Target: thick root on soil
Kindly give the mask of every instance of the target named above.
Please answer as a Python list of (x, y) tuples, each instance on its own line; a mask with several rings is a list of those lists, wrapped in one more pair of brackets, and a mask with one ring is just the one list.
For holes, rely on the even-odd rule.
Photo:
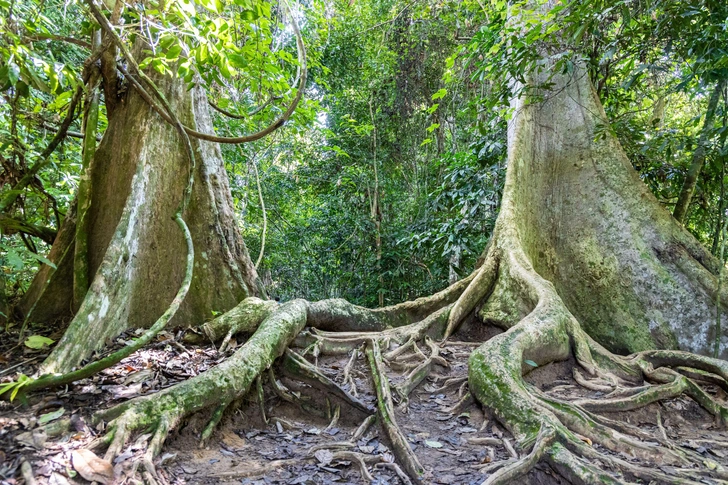
[[(515, 449), (506, 438), (500, 441), (513, 457), (509, 460), (490, 464), (485, 468), (492, 471), (485, 484), (513, 483), (543, 460), (573, 483), (623, 483), (627, 480), (644, 480), (662, 483), (690, 483), (693, 476), (726, 477), (721, 466), (708, 469), (698, 454), (671, 443), (664, 433), (654, 436), (631, 425), (610, 420), (595, 412), (632, 410), (659, 400), (687, 394), (724, 424), (728, 422), (728, 410), (697, 384), (695, 379), (728, 386), (728, 365), (721, 361), (677, 351), (648, 351), (625, 357), (613, 355), (589, 337), (563, 303), (552, 284), (533, 270), (526, 255), (516, 247), (492, 246), (481, 269), (465, 285), (451, 287), (436, 298), (419, 300), (381, 312), (363, 309), (338, 300), (310, 303), (299, 300), (280, 305), (249, 298), (235, 310), (236, 315), (225, 315), (208, 324), (210, 339), (229, 338), (237, 331), (257, 329), (250, 339), (227, 360), (206, 373), (151, 396), (135, 399), (98, 415), (111, 421), (108, 430), (108, 460), (119, 454), (131, 432), (150, 427), (154, 433), (143, 463), (145, 477), (156, 480), (152, 459), (159, 451), (169, 431), (185, 416), (207, 407), (215, 409), (201, 439), (208, 439), (229, 404), (241, 398), (267, 368), (273, 390), (283, 401), (297, 401), (275, 378), (271, 365), (281, 356), (280, 370), (289, 378), (301, 380), (324, 391), (337, 401), (369, 415), (374, 411), (356, 396), (351, 371), (361, 348), (365, 349), (377, 398), (377, 417), (397, 460), (396, 473), (415, 481), (422, 481), (425, 471), (396, 422), (394, 404), (385, 366), (407, 371), (403, 380), (395, 389), (406, 412), (407, 396), (431, 373), (434, 365), (448, 365), (439, 354), (441, 347), (456, 344), (439, 340), (457, 330), (458, 323), (477, 308), (476, 298), (503, 297), (493, 289), (503, 277), (510, 283), (514, 306), (525, 310), (521, 320), (475, 349), (470, 356), (468, 382), (452, 378), (442, 386), (461, 385), (463, 400), (449, 411), (455, 412), (476, 398), (516, 437)], [(578, 365), (573, 374), (578, 385), (607, 394), (603, 400), (580, 399), (566, 402), (525, 382), (522, 376), (533, 368), (572, 357)], [(288, 345), (314, 356), (350, 353), (341, 387)], [(371, 477), (364, 457), (339, 453), (360, 466), (363, 477)], [(679, 466), (673, 476), (661, 472), (656, 466), (667, 464)], [(640, 465), (616, 457), (623, 452), (640, 459)], [(359, 437), (375, 418), (371, 415), (357, 433)], [(602, 469), (594, 461), (607, 464), (609, 472)], [(417, 321), (412, 320), (426, 310), (430, 312)], [(610, 453), (591, 447), (594, 442)], [(332, 422), (336, 421), (341, 408), (337, 407)], [(453, 303), (454, 294), (463, 299)]]
[[(168, 434), (184, 417), (206, 408), (213, 408), (211, 417), (201, 436), (201, 446), (209, 439), (229, 405), (237, 401), (255, 384), (261, 401), (261, 373), (267, 371), (274, 393), (283, 400), (301, 404), (298, 399), (276, 380), (272, 365), (280, 356), (279, 370), (289, 378), (301, 381), (318, 388), (334, 399), (369, 416), (357, 433), (359, 438), (374, 421), (374, 409), (325, 375), (314, 365), (288, 347), (296, 342), (315, 357), (325, 353), (339, 353), (352, 351), (347, 367), (349, 385), (354, 384), (351, 373), (358, 351), (366, 347), (377, 395), (379, 421), (392, 446), (399, 465), (387, 465), (406, 482), (411, 478), (419, 481), (425, 472), (394, 419), (394, 406), (380, 346), (401, 345), (387, 355), (390, 365), (403, 364), (412, 367), (398, 391), (404, 398), (425, 379), (434, 365), (448, 365), (439, 355), (439, 346), (432, 338), (442, 338), (451, 306), (450, 301), (462, 292), (462, 285), (455, 285), (435, 296), (396, 306), (384, 313), (363, 309), (376, 314), (382, 331), (360, 331), (362, 326), (346, 318), (336, 325), (351, 330), (335, 332), (315, 329), (302, 332), (307, 323), (319, 324), (325, 308), (341, 311), (346, 305), (338, 301), (313, 304), (299, 300), (280, 305), (249, 297), (230, 312), (208, 323), (204, 330), (210, 340), (224, 338), (226, 343), (236, 331), (250, 331), (257, 328), (248, 341), (221, 364), (202, 374), (153, 395), (137, 398), (97, 414), (96, 419), (110, 420), (105, 439), (109, 445), (106, 458), (111, 460), (120, 453), (130, 435), (143, 429), (151, 429), (155, 433), (144, 458), (142, 475), (152, 483), (158, 478), (151, 461), (159, 451)], [(370, 459), (352, 455), (350, 460), (360, 464), (363, 476), (371, 477), (364, 463)], [(420, 321), (409, 322), (422, 308), (435, 310)], [(335, 424), (342, 410), (336, 403), (331, 426)], [(423, 342), (429, 349), (429, 355), (420, 352), (416, 342)], [(413, 355), (404, 355), (406, 350), (417, 350)], [(325, 326), (334, 325), (330, 317)], [(365, 327), (373, 325), (371, 317)]]
[[(494, 414), (515, 436), (520, 449), (527, 452), (526, 456), (510, 463), (489, 477), (485, 484), (510, 483), (526, 473), (541, 460), (547, 460), (553, 468), (573, 483), (625, 483), (625, 477), (661, 483), (693, 483), (690, 477), (701, 476), (722, 477), (721, 467), (708, 467), (700, 456), (666, 442), (663, 436), (653, 436), (625, 424), (617, 423), (593, 413), (599, 411), (621, 411), (635, 409), (657, 401), (686, 394), (715, 416), (722, 424), (726, 424), (726, 408), (716, 401), (691, 378), (672, 369), (690, 369), (714, 380), (726, 380), (728, 367), (723, 361), (676, 351), (647, 351), (625, 358), (611, 354), (588, 336), (560, 299), (552, 284), (542, 278), (531, 268), (525, 255), (517, 249), (506, 252), (500, 267), (522, 292), (523, 301), (530, 303), (532, 310), (516, 325), (486, 342), (472, 353), (469, 363), (469, 387), (476, 399), (492, 410)], [(606, 398), (565, 401), (549, 395), (526, 383), (522, 378), (536, 363), (539, 367), (551, 362), (566, 360), (571, 354), (585, 373), (574, 370), (575, 380), (586, 388), (610, 393)], [(663, 473), (656, 468), (665, 464), (673, 464), (683, 466), (674, 476)], [(620, 453), (627, 453), (640, 459), (646, 466), (636, 464), (614, 457)], [(622, 475), (605, 472), (592, 464), (593, 459), (607, 464)], [(598, 444), (614, 454), (598, 452), (591, 443)]]
[(370, 365), (378, 403), (378, 416), (381, 424), (392, 446), (393, 453), (409, 476), (415, 480), (420, 481), (424, 474), (424, 469), (411, 448), (406, 438), (396, 423), (391, 392), (388, 380), (383, 368), (383, 361), (379, 345), (376, 340), (372, 340), (366, 350), (367, 355)]
[[(153, 443), (159, 443), (158, 447), (150, 446), (149, 451), (152, 455), (157, 454), (169, 431), (185, 416), (211, 406), (218, 406), (210, 423), (218, 421), (226, 405), (243, 396), (254, 383), (259, 374), (272, 365), (276, 358), (282, 355), (289, 344), (305, 325), (307, 302), (300, 300), (295, 300), (283, 305), (263, 321), (253, 336), (226, 361), (206, 372), (184, 382), (149, 396), (137, 398), (97, 414), (96, 419), (111, 420), (107, 429), (107, 439), (111, 443), (105, 457), (112, 460), (120, 452), (131, 433), (146, 428), (155, 429)], [(206, 430), (208, 436), (211, 431)]]

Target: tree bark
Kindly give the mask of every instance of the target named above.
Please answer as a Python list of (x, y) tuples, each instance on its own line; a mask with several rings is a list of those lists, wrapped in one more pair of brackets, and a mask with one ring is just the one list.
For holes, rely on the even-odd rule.
[[(514, 101), (515, 114), (508, 131), (509, 161), (503, 207), (498, 226), (511, 225), (519, 235), (520, 242), (535, 271), (554, 285), (557, 292), (588, 334), (610, 350), (620, 353), (628, 353), (654, 348), (678, 348), (709, 356), (712, 349), (718, 267), (718, 261), (665, 211), (634, 170), (615, 137), (595, 137), (595, 126), (608, 120), (586, 73), (578, 68), (571, 77), (556, 75), (543, 103), (530, 103), (521, 98)], [(499, 305), (487, 304), (480, 314), (485, 318), (496, 318), (503, 313)], [(726, 357), (726, 336), (721, 336), (721, 355)], [(507, 291), (497, 288), (495, 292), (507, 298)]]
[[(91, 172), (91, 204), (88, 210), (89, 227), (87, 252), (90, 274), (94, 275), (90, 289), (64, 336), (44, 364), (45, 372), (65, 372), (77, 365), (94, 350), (127, 328), (149, 326), (168, 306), (179, 286), (185, 270), (185, 242), (172, 218), (187, 181), (188, 158), (174, 128), (163, 121), (133, 90), (119, 103), (95, 155)], [(171, 325), (200, 325), (215, 312), (226, 312), (247, 296), (259, 296), (261, 285), (235, 220), (227, 175), (218, 145), (193, 139), (193, 146), (198, 160), (191, 203), (184, 216), (191, 231), (196, 251), (192, 286)], [(46, 320), (70, 317), (70, 291), (57, 292), (60, 287), (72, 288), (72, 257), (63, 257), (69, 251), (58, 249), (53, 255), (58, 271), (41, 271), (18, 308), (27, 319)], [(188, 91), (183, 81), (166, 77), (156, 79), (159, 87), (172, 104), (182, 122), (207, 132), (213, 131), (204, 91), (198, 88)], [(65, 246), (73, 254), (73, 242), (59, 236), (56, 243)], [(74, 232), (70, 218), (59, 233)], [(54, 285), (48, 286), (48, 273), (52, 273)]]
[(726, 85), (726, 81), (718, 81), (709, 99), (707, 110), (699, 138), (697, 146), (692, 156), (690, 165), (681, 189), (679, 197), (673, 213), (674, 218), (681, 223), (685, 221), (698, 179), (705, 160), (705, 154), (709, 137), (713, 129), (715, 114), (718, 102), (723, 91)]

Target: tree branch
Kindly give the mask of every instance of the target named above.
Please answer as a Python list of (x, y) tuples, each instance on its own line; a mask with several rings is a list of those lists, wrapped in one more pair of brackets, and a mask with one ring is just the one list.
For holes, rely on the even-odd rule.
[(67, 114), (58, 131), (44, 151), (41, 154), (39, 158), (30, 168), (12, 189), (0, 202), (0, 213), (5, 212), (16, 201), (23, 189), (31, 183), (40, 170), (46, 167), (50, 161), (50, 156), (56, 148), (65, 137), (70, 126), (74, 118), (74, 114), (79, 101), (83, 92), (83, 86), (78, 87), (71, 100)]
[(32, 41), (40, 41), (47, 40), (64, 42), (73, 44), (87, 49), (91, 49), (91, 44), (85, 41), (77, 39), (71, 37), (63, 36), (52, 34), (47, 34), (39, 33), (41, 34), (36, 34), (26, 37)]
[(276, 100), (281, 99), (281, 96), (271, 96), (262, 104), (258, 106), (244, 115), (236, 114), (226, 110), (220, 107), (211, 101), (208, 100), (208, 104), (214, 109), (224, 115), (231, 118), (236, 119), (244, 119), (259, 113), (269, 105), (272, 101)]
[[(298, 59), (301, 71), (297, 93), (284, 113), (277, 119), (265, 128), (253, 134), (235, 137), (223, 137), (199, 132), (186, 126), (182, 125), (187, 135), (200, 139), (212, 142), (230, 144), (240, 144), (255, 141), (265, 137), (285, 124), (294, 112), (303, 96), (307, 75), (306, 52), (301, 32), (295, 18), (291, 14), (291, 24), (296, 38), (298, 50)], [(95, 18), (109, 35), (116, 46), (120, 49), (131, 68), (131, 73), (121, 66), (116, 66), (129, 80), (132, 85), (139, 93), (164, 120), (173, 124), (174, 120), (170, 117), (171, 111), (169, 114), (157, 104), (139, 82), (135, 79), (135, 75), (140, 77), (146, 85), (151, 82), (148, 78), (139, 68), (133, 56), (111, 25), (92, 0), (88, 1)]]
[(13, 218), (0, 214), (0, 228), (4, 234), (9, 235), (20, 233), (39, 238), (48, 244), (53, 244), (57, 233), (55, 229), (30, 223), (20, 219)]

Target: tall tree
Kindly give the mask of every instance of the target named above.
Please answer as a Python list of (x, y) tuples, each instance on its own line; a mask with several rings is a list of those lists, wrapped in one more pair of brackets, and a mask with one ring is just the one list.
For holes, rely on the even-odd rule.
[[(110, 44), (119, 48), (127, 63), (123, 76), (137, 89), (118, 96), (107, 130), (92, 162), (89, 259), (95, 278), (74, 320), (43, 368), (64, 373), (83, 360), (97, 344), (132, 324), (149, 325), (157, 332), (174, 314), (201, 325), (205, 311), (229, 310), (203, 326), (211, 340), (229, 339), (235, 332), (248, 331), (253, 335), (223, 363), (189, 380), (150, 395), (133, 399), (96, 415), (109, 421), (107, 459), (119, 455), (131, 433), (150, 428), (153, 434), (141, 467), (154, 477), (153, 459), (169, 433), (185, 416), (206, 408), (215, 409), (202, 437), (207, 439), (229, 405), (241, 397), (295, 340), (319, 354), (350, 352), (365, 344), (377, 396), (379, 416), (398, 462), (415, 481), (423, 478), (423, 468), (396, 423), (387, 379), (382, 370), (381, 346), (424, 340), (434, 356), (440, 347), (430, 337), (449, 339), (467, 317), (493, 323), (505, 330), (478, 347), (469, 358), (470, 393), (510, 429), (527, 455), (489, 477), (487, 483), (510, 483), (543, 459), (573, 483), (615, 483), (615, 477), (582, 459), (597, 459), (637, 479), (682, 484), (696, 473), (711, 475), (699, 456), (677, 457), (667, 444), (643, 446), (624, 432), (637, 432), (592, 412), (629, 409), (685, 393), (727, 425), (728, 410), (681, 371), (688, 368), (708, 373), (726, 385), (728, 363), (708, 356), (717, 340), (719, 356), (728, 356), (726, 315), (728, 296), (718, 281), (720, 263), (662, 207), (639, 178), (614, 135), (598, 131), (608, 120), (582, 61), (557, 62), (560, 39), (545, 41), (559, 30), (547, 13), (532, 10), (529, 3), (515, 5), (505, 27), (519, 39), (542, 27), (540, 43), (530, 46), (536, 68), (510, 79), (512, 117), (508, 130), (508, 166), (500, 212), (490, 241), (474, 274), (429, 297), (371, 310), (337, 299), (310, 302), (299, 298), (281, 305), (260, 299), (256, 272), (233, 223), (228, 185), (218, 150), (210, 141), (231, 141), (211, 134), (205, 92), (168, 73), (165, 63), (154, 57), (162, 77), (148, 79), (97, 6), (89, 4)], [(54, 245), (52, 257), (58, 270), (44, 269), (26, 298), (28, 311), (61, 312), (72, 300), (73, 218), (67, 217)], [(600, 400), (558, 401), (525, 384), (523, 377), (531, 367), (573, 358), (578, 383), (627, 393)], [(47, 385), (71, 382), (82, 374), (73, 373), (22, 380), (2, 388), (29, 391)], [(301, 87), (282, 117), (255, 136), (263, 136), (285, 123), (302, 93)], [(677, 469), (674, 476), (658, 470), (658, 465), (679, 460), (701, 469)], [(621, 452), (640, 456), (656, 466), (641, 468), (615, 456)], [(413, 372), (403, 388), (413, 389), (424, 376)], [(305, 62), (301, 58), (301, 85), (306, 82)], [(587, 445), (584, 439), (599, 444), (606, 453)], [(722, 333), (712, 325), (717, 312)], [(318, 331), (301, 333), (307, 325)]]

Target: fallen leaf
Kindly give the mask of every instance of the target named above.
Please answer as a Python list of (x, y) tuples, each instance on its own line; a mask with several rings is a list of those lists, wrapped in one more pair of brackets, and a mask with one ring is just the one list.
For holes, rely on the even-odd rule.
[(43, 425), (59, 418), (65, 413), (65, 408), (61, 407), (58, 410), (41, 415), (38, 421), (39, 425)]
[(333, 454), (330, 450), (326, 449), (317, 450), (314, 454), (315, 458), (318, 460), (321, 465), (325, 466), (331, 463), (333, 458)]
[(47, 439), (47, 434), (43, 428), (39, 428), (32, 431), (25, 432), (18, 435), (15, 438), (18, 443), (38, 449), (43, 449)]
[(70, 485), (70, 482), (62, 475), (56, 472), (53, 472), (49, 479), (49, 484), (52, 485)]
[(438, 449), (443, 447), (442, 443), (441, 443), (437, 441), (426, 440), (425, 443), (426, 446), (432, 448), (434, 448)]
[(114, 473), (113, 472), (113, 467), (111, 463), (98, 457), (91, 451), (83, 449), (73, 451), (72, 456), (72, 464), (76, 471), (85, 479), (92, 482), (98, 482), (105, 485), (113, 482)]
[(150, 380), (154, 377), (154, 372), (150, 369), (143, 369), (143, 370), (129, 374), (123, 382), (124, 385), (128, 385), (140, 383)]
[(52, 345), (55, 341), (49, 338), (38, 335), (33, 335), (28, 337), (24, 343), (26, 346), (32, 349), (40, 349), (47, 345)]

